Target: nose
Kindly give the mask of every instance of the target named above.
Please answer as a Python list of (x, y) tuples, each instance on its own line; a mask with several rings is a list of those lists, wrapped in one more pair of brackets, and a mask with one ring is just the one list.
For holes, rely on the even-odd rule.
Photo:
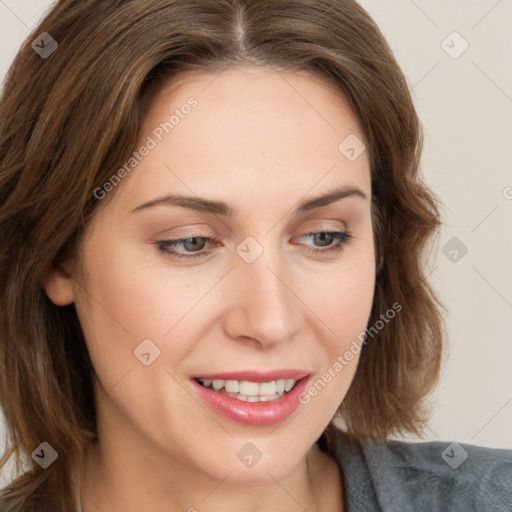
[(270, 347), (289, 341), (301, 330), (304, 320), (303, 308), (304, 304), (294, 290), (294, 285), (297, 281), (293, 276), (291, 269), (275, 251), (273, 255), (269, 255), (270, 250), (266, 250), (255, 262), (247, 263), (241, 259), (237, 260), (228, 286), (224, 319), (224, 328), (227, 335), (233, 339), (251, 339), (265, 347)]

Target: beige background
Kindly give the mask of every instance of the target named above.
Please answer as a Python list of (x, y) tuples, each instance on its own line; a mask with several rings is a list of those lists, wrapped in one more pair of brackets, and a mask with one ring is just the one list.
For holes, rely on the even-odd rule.
[[(512, 0), (361, 0), (361, 4), (370, 12), (388, 40), (407, 78), (425, 130), (425, 145), (422, 167), (427, 180), (445, 203), (445, 224), (438, 247), (432, 260), (430, 279), (449, 309), (448, 323), (450, 351), (438, 390), (433, 398), (434, 412), (425, 440), (454, 440), (489, 446), (512, 448), (512, 140), (512, 59)], [(51, 3), (47, 0), (0, 0), (0, 76), (2, 80), (19, 46)], [(468, 249), (462, 258), (461, 243)]]

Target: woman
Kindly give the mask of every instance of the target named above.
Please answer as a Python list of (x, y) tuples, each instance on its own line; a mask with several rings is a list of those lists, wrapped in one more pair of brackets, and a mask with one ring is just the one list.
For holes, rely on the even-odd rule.
[(442, 353), (442, 306), (425, 279), (423, 255), (440, 223), (438, 202), (419, 176), (421, 128), (403, 76), (379, 30), (361, 7), (349, 0), (180, 0), (58, 1), (18, 54), (7, 78), (0, 109), (0, 230), (2, 234), (1, 397), (10, 440), (2, 464), (13, 455), (22, 474), (3, 490), (3, 510), (10, 511), (345, 510), (512, 510), (512, 457), (503, 450), (438, 443), (410, 444), (388, 440), (393, 434), (420, 434), (427, 417), (424, 401), (438, 378)]

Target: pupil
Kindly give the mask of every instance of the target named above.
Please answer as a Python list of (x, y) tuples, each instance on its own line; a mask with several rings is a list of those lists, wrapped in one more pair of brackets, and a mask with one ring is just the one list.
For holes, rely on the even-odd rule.
[(314, 236), (316, 236), (316, 240), (320, 242), (319, 246), (325, 246), (329, 245), (332, 241), (332, 234), (328, 233), (318, 233)]
[(204, 246), (204, 244), (205, 240), (199, 237), (196, 237), (188, 239), (185, 242), (185, 246), (187, 249), (192, 251), (197, 250), (201, 250)]

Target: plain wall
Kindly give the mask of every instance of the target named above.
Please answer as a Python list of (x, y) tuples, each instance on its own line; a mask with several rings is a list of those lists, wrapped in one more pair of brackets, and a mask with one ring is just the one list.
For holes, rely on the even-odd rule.
[[(360, 0), (361, 4), (369, 11), (387, 38), (405, 74), (424, 127), (425, 139), (422, 167), (425, 178), (444, 203), (444, 227), (432, 261), (429, 278), (449, 310), (447, 320), (450, 350), (438, 389), (432, 398), (433, 414), (424, 440), (452, 440), (496, 447), (512, 448), (512, 228), (512, 70), (510, 53), (512, 49), (512, 0), (432, 0), (428, 2), (417, 0)], [(4, 76), (18, 48), (51, 3), (47, 0), (0, 0), (0, 80)], [(467, 43), (469, 47), (459, 55)]]

